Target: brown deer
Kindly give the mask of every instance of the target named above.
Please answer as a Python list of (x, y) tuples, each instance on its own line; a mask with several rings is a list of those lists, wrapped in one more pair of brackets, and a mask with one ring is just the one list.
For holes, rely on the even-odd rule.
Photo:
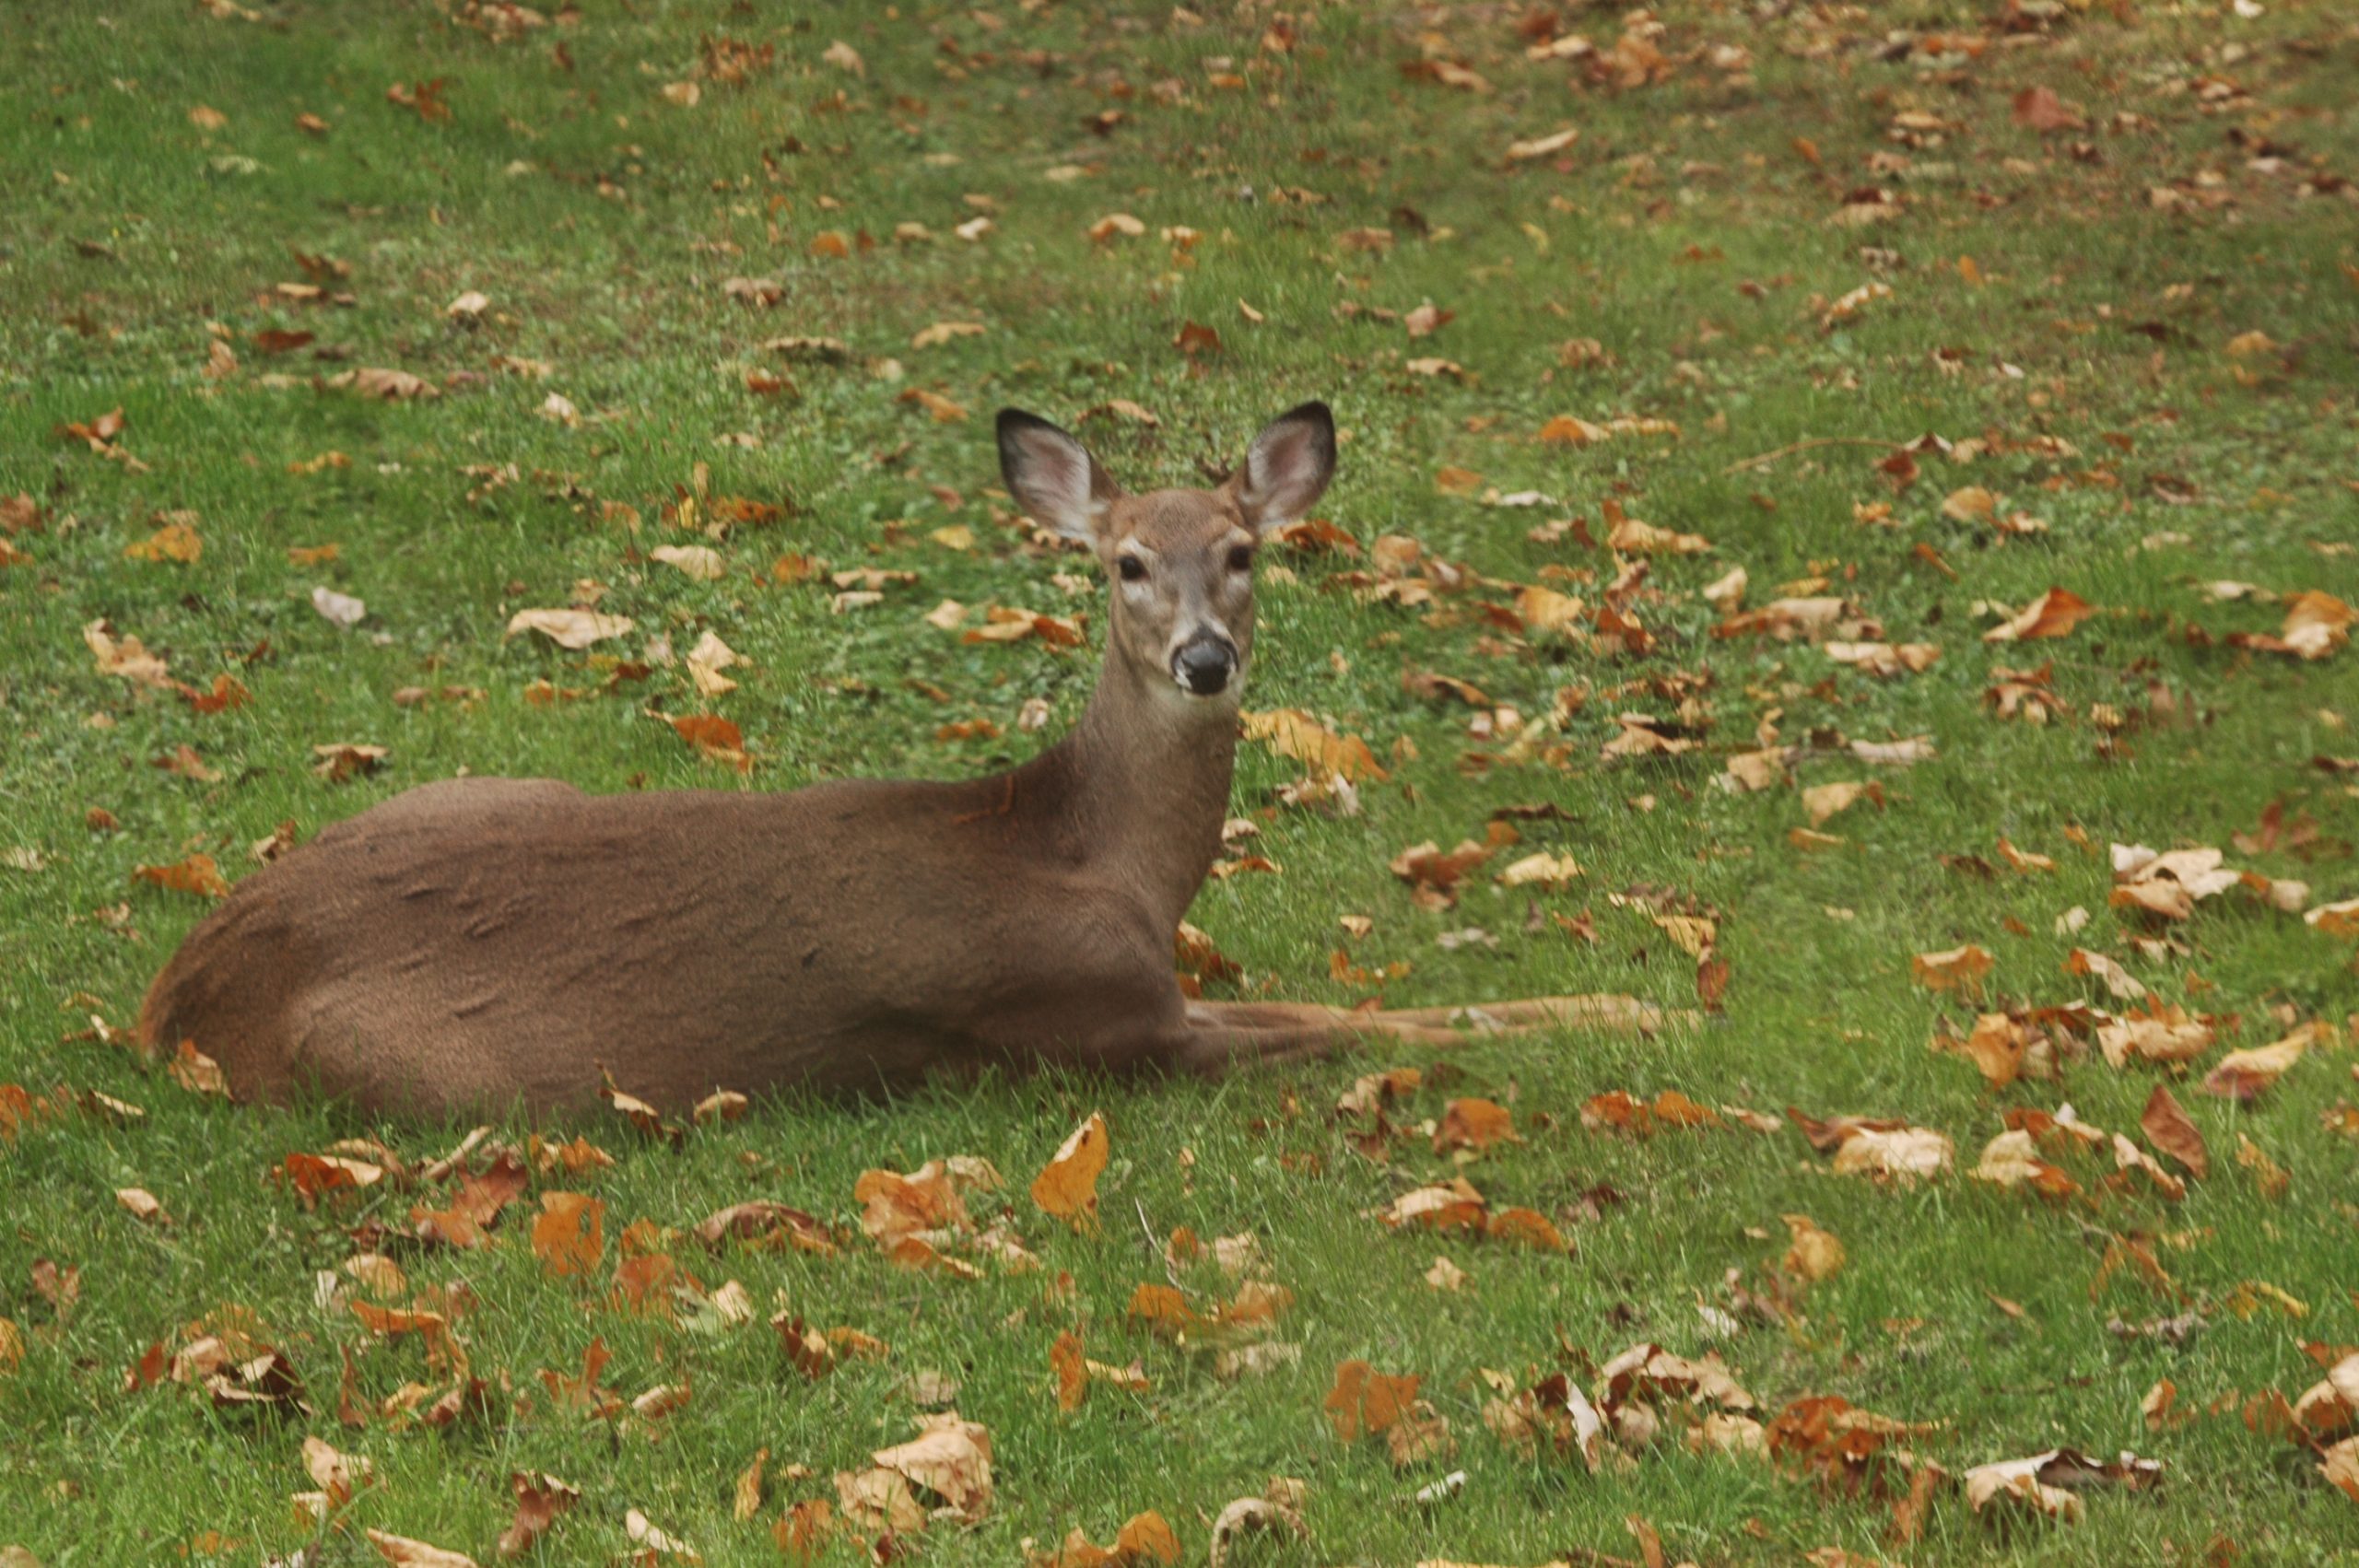
[(1554, 998), (1471, 1009), (1356, 1012), (1318, 1006), (1191, 1001), (1174, 976), (1174, 932), (1220, 850), (1254, 619), (1252, 568), (1259, 542), (1306, 511), (1330, 483), (1337, 448), (1329, 409), (1310, 402), (1270, 423), (1220, 487), (1126, 494), (1074, 437), (1028, 413), (1003, 411), (997, 432), (1007, 486), (1033, 520), (1092, 548), (1112, 582), (1109, 630), (1098, 685), (1074, 732), (1014, 771), (964, 782), (839, 780), (781, 795), (695, 791), (592, 796), (558, 781), (465, 778), (420, 786), (339, 825), (251, 877), (189, 935), (146, 998), (143, 1038), (168, 1050), (187, 1040), (219, 1062), (239, 1098), (282, 1101), (300, 1091), (342, 1097), (363, 1108), (431, 1113), (517, 1104), (536, 1111), (593, 1103), (604, 1070), (629, 1093), (677, 1107), (717, 1089), (903, 1090), (935, 1070), (1047, 1064), (1216, 1073), (1238, 1063), (1316, 1057), (1370, 1033), (1445, 1045), (1460, 1024), (1511, 1029), (1556, 1023), (1648, 1029), (1661, 1015), (1625, 997)]

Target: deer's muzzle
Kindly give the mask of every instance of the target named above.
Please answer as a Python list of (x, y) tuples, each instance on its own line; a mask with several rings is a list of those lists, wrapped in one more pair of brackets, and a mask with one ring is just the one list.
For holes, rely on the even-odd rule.
[(1188, 640), (1172, 656), (1172, 673), (1179, 686), (1194, 696), (1212, 696), (1225, 691), (1238, 670), (1238, 659), (1235, 647), (1224, 638), (1204, 635)]

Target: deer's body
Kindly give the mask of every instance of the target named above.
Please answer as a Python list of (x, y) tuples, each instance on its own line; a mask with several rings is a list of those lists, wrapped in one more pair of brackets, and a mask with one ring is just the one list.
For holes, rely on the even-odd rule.
[(150, 994), (149, 1037), (168, 1045), (191, 1037), (222, 1064), (240, 1094), (276, 1099), (310, 1088), (371, 1105), (575, 1104), (594, 1099), (600, 1063), (631, 1092), (666, 1105), (687, 1104), (719, 1087), (751, 1092), (790, 1083), (849, 1090), (907, 1086), (930, 1071), (1058, 1058), (1120, 1065), (1176, 1046), (1186, 1018), (1171, 969), (1171, 935), (1218, 848), (1230, 748), (1163, 759), (1176, 774), (1202, 773), (1192, 821), (1160, 820), (1152, 843), (1131, 843), (1115, 808), (1129, 769), (1095, 755), (1096, 714), (1074, 735), (1013, 773), (967, 783), (848, 780), (780, 795), (698, 791), (595, 797), (551, 780), (461, 779), (417, 788), (338, 825), (254, 876), (190, 937)]
[[(1015, 771), (967, 783), (847, 780), (781, 795), (694, 791), (593, 797), (552, 780), (460, 779), (417, 788), (348, 821), (250, 878), (186, 940), (147, 996), (142, 1035), (168, 1051), (185, 1039), (219, 1061), (239, 1098), (277, 1100), (314, 1090), (373, 1109), (564, 1108), (593, 1100), (604, 1071), (628, 1092), (675, 1107), (719, 1089), (894, 1090), (933, 1072), (1047, 1062), (1216, 1071), (1235, 1059), (1319, 1052), (1367, 1031), (1448, 1040), (1447, 1013), (1346, 1014), (1326, 1008), (1190, 1003), (1172, 973), (1172, 935), (1218, 852), (1235, 748), (1237, 688), (1250, 645), (1250, 540), (1315, 499), (1333, 458), (1325, 409), (1309, 404), (1270, 427), (1228, 487), (1123, 497), (1069, 437), (1023, 416), (1003, 417), (1002, 446), (1012, 486), (1036, 517), (1094, 543), (1121, 579), (1100, 685), (1073, 734)], [(1642, 1010), (1560, 999), (1498, 1009), (1495, 1021), (1646, 1023)]]

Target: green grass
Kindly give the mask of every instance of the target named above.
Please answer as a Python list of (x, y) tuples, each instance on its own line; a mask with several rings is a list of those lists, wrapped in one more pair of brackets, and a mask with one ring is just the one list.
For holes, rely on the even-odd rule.
[[(628, 1508), (717, 1563), (776, 1561), (768, 1521), (914, 1426), (905, 1378), (938, 1372), (996, 1445), (997, 1496), (972, 1528), (937, 1525), (926, 1560), (1003, 1564), (1074, 1527), (1109, 1541), (1121, 1520), (1162, 1510), (1201, 1559), (1212, 1514), (1275, 1474), (1308, 1482), (1313, 1545), (1259, 1561), (1636, 1557), (1623, 1520), (1639, 1515), (1676, 1561), (1788, 1563), (1819, 1546), (1921, 1562), (2193, 1562), (2222, 1537), (2250, 1564), (2344, 1561), (2359, 1522), (2302, 1451), (2236, 1412), (2264, 1389), (2296, 1395), (2318, 1375), (2301, 1343), (2359, 1342), (2359, 1142), (2321, 1124), (2358, 1097), (2348, 1027), (2249, 1107), (2179, 1089), (2215, 1158), (2184, 1200), (2090, 1190), (2060, 1206), (1968, 1179), (2007, 1107), (2069, 1102), (2130, 1133), (2158, 1072), (2091, 1056), (1992, 1093), (1926, 1048), (1972, 1009), (1917, 986), (1909, 955), (1978, 942), (1995, 1004), (2107, 1000), (2062, 972), (2074, 942), (2119, 958), (2163, 998), (2219, 1016), (2224, 1047), (2358, 1008), (2352, 945), (2240, 894), (2207, 900), (2157, 960), (2107, 905), (2109, 841), (2218, 846), (2312, 901), (2359, 895), (2350, 775), (2311, 764), (2359, 752), (2359, 652), (2300, 661), (2228, 645), (2283, 612), (2211, 581), (2359, 599), (2358, 34), (2329, 0), (2060, 9), (2050, 30), (1978, 30), (1999, 7), (1661, 7), (1663, 79), (1633, 88), (1532, 59), (1508, 8), (1303, 8), (1291, 53), (1263, 46), (1273, 13), (1200, 6), (586, 5), (580, 18), (500, 42), (439, 6), (16, 6), (0, 21), (0, 495), (26, 492), (40, 523), (0, 568), (0, 1083), (105, 1093), (147, 1107), (128, 1129), (74, 1111), (0, 1144), (0, 1314), (20, 1326), (21, 1363), (0, 1375), (0, 1539), (51, 1564), (259, 1560), (298, 1548), (307, 1431), (377, 1464), (314, 1562), (372, 1562), (363, 1525), (484, 1558), (508, 1516), (508, 1474), (552, 1470), (582, 1500), (536, 1561), (603, 1562)], [(1294, 766), (1256, 745), (1241, 757), (1235, 800), (1284, 872), (1211, 883), (1191, 917), (1245, 966), (1247, 994), (1356, 1001), (1328, 966), (1412, 967), (1398, 1004), (1620, 989), (1692, 1006), (1694, 964), (1615, 893), (1670, 888), (1718, 909), (1725, 1018), (1644, 1041), (1571, 1036), (1475, 1044), (1395, 1114), (1414, 1125), (1467, 1094), (1512, 1101), (1524, 1140), (1468, 1170), (1493, 1202), (1558, 1218), (1571, 1257), (1387, 1232), (1365, 1212), (1450, 1171), (1415, 1138), (1369, 1164), (1325, 1113), (1356, 1072), (1422, 1059), (1396, 1051), (1214, 1086), (1052, 1080), (934, 1089), (890, 1106), (764, 1105), (674, 1151), (585, 1128), (619, 1163), (580, 1183), (607, 1205), (608, 1262), (584, 1285), (546, 1280), (526, 1244), (529, 1192), (480, 1252), (401, 1255), (413, 1283), (474, 1292), (467, 1345), (493, 1412), (441, 1433), (336, 1422), (339, 1350), (368, 1339), (312, 1283), (418, 1196), (395, 1191), (309, 1211), (264, 1180), (287, 1154), (361, 1132), (421, 1161), (462, 1130), (252, 1109), (188, 1094), (88, 1026), (123, 1026), (200, 901), (133, 882), (133, 868), (245, 848), (461, 770), (567, 778), (585, 788), (781, 789), (847, 774), (958, 776), (1006, 766), (1080, 709), (1093, 658), (962, 643), (920, 619), (941, 598), (1087, 614), (1021, 545), (994, 488), (989, 412), (1003, 403), (1071, 423), (1127, 398), (1160, 418), (1077, 427), (1132, 485), (1202, 483), (1270, 414), (1332, 400), (1348, 441), (1324, 512), (1365, 544), (1388, 532), (1501, 582), (1551, 581), (1593, 601), (1614, 558), (1537, 525), (1609, 499), (1717, 547), (1659, 558), (1637, 604), (1645, 657), (1369, 604), (1327, 580), (1366, 559), (1272, 556), (1250, 706), (1298, 708), (1414, 751), (1348, 819), (1270, 807)], [(2164, 1482), (2096, 1494), (2079, 1527), (1989, 1520), (1942, 1494), (1916, 1546), (1882, 1546), (1891, 1511), (1672, 1442), (1596, 1476), (1517, 1457), (1483, 1429), (1483, 1368), (1524, 1380), (1629, 1343), (1717, 1349), (1769, 1412), (1810, 1394), (1941, 1425), (1912, 1445), (1953, 1471), (2060, 1445), (2160, 1459)], [(760, 1322), (712, 1335), (604, 1305), (614, 1235), (771, 1196), (848, 1224), (860, 1172), (967, 1152), (992, 1159), (1048, 1274), (965, 1281), (895, 1270), (863, 1241), (834, 1258), (671, 1249), (706, 1284), (892, 1346), (819, 1382), (795, 1373)], [(1301, 1362), (1237, 1387), (1123, 1321), (1132, 1289), (1166, 1277), (1153, 1235), (1256, 1234), (1297, 1304), (1281, 1322)], [(1955, 1141), (1960, 1169), (1916, 1188), (1838, 1177), (1792, 1133), (1583, 1131), (1592, 1094), (1675, 1087), (1713, 1104), (1906, 1117)], [(1526, 903), (1473, 883), (1457, 909), (1427, 913), (1384, 869), (1508, 803), (1564, 808), (1526, 839), (1577, 855), (1600, 941), (1527, 922)], [(123, 1370), (226, 1305), (251, 1309), (309, 1384), (316, 1413), (238, 1416), (170, 1385), (126, 1394)], [(1895, 640), (1938, 643), (1931, 669), (1889, 683), (1839, 668), (1809, 641), (1718, 638), (1700, 589), (1732, 565), (1756, 604), (1818, 574)], [(707, 627), (749, 660), (739, 692), (705, 703), (676, 663), (606, 691), (613, 664), (500, 632), (515, 608), (567, 603), (579, 579), (683, 653)], [(1338, 1361), (1423, 1376), (1453, 1428), (1463, 1492), (1429, 1511), (1405, 1500), (1440, 1469), (1337, 1443), (1320, 1403)], [(1755, 1288), (1805, 1212), (1845, 1244), (1849, 1262), (1782, 1325), (1708, 1339), (1697, 1304)], [(1531, 716), (1587, 686), (1561, 766), (1506, 764), (1403, 673), (1439, 670)], [(1826, 823), (1834, 848), (1800, 852), (1792, 789), (1733, 793), (1718, 775), (1773, 720), (1801, 784), (1875, 778), (1888, 792)], [(1095, 1106), (1114, 1141), (1103, 1222), (1067, 1235), (1022, 1186)], [(733, 568), (709, 584), (644, 559), (698, 485), (789, 509), (716, 544)], [(615, 1390), (687, 1382), (689, 1405), (655, 1425), (556, 1413), (540, 1368), (574, 1368), (594, 1337)], [(215, 716), (95, 671), (81, 628), (103, 618), (194, 685), (228, 672), (252, 703)], [(1144, 1360), (1153, 1390), (1059, 1414), (1049, 1349), (1077, 1325), (1096, 1360)], [(1987, 603), (2065, 587), (2101, 607), (2071, 638), (1982, 644)], [(918, 573), (844, 615), (815, 587), (762, 580), (777, 556)], [(751, 782), (700, 761), (647, 711), (717, 711), (743, 726)], [(1982, 703), (1992, 668), (2051, 661), (2064, 713), (2001, 722)], [(1703, 743), (1684, 757), (1614, 764), (1599, 756), (1621, 710), (1671, 717)], [(2117, 1280), (2093, 1292), (2108, 1235), (2144, 1235), (2184, 1293)], [(731, 1519), (733, 1479), (758, 1450), (815, 1473)], [(297, 251), (349, 263), (350, 306), (288, 302)], [(2049, 530), (2007, 538), (1941, 511), (1979, 484)], [(1656, 416), (1681, 432), (1543, 444), (1550, 416)], [(776, 47), (744, 85), (694, 78), (702, 37)], [(124, 556), (160, 512), (196, 514), (193, 564)], [(1491, 89), (1461, 90), (1398, 70), (1426, 30)], [(426, 1376), (416, 1346), (373, 1346), (358, 1375), (376, 1399)], [(142, 470), (53, 434), (119, 406)], [(1894, 445), (1931, 432), (1989, 449), (1888, 480)], [(378, 404), (324, 385), (393, 366), (443, 390)], [(2140, 714), (2166, 687), (2186, 721), (2144, 724), (2101, 751), (2095, 706)], [(1929, 735), (1939, 755), (1913, 768), (1870, 767), (1844, 743)], [(2060, 868), (1982, 880), (1941, 856), (1997, 859), (2001, 835)], [(311, 747), (391, 748), (376, 777), (332, 785)], [(29, 1282), (37, 1259), (81, 1269), (81, 1300), (58, 1314)], [(760, 345), (804, 333), (850, 345), (843, 366), (782, 361)], [(1881, 184), (1902, 202), (1890, 220), (1833, 221), (1847, 192)], [(2016, 123), (2016, 93), (2041, 86), (2089, 128)], [(2307, 844), (2229, 847), (2281, 801)], [(2160, 1377), (2196, 1412), (2151, 1433), (2138, 1411)], [(2105, 1329), (2201, 1307), (2189, 1344)], [(2241, 1137), (2290, 1176), (2265, 1198), (2232, 1157)], [(2238, 1316), (2225, 1305), (2264, 1281), (2307, 1305)], [(1825, 304), (1876, 278), (1894, 291), (1824, 329)], [(360, 596), (351, 631), (322, 619), (315, 586)], [(1566, 150), (1510, 164), (1508, 145), (1576, 126)], [(143, 1225), (111, 1196), (150, 1188), (175, 1217)], [(1369, 309), (1456, 317), (1414, 341)], [(404, 686), (479, 688), (478, 698), (397, 707)], [(950, 423), (898, 397), (923, 388), (973, 411)], [(1000, 741), (936, 742), (953, 720), (988, 717)], [(431, 122), (385, 95), (440, 80)], [(1421, 1278), (1438, 1253), (1470, 1274), (1456, 1295)], [(730, 298), (723, 280), (774, 280), (770, 308)], [(1147, 232), (1096, 243), (1088, 226), (1118, 211)], [(1533, 510), (1437, 484), (1445, 465)], [(1937, 145), (1890, 133), (1911, 111), (1941, 122)], [(814, 253), (823, 231), (875, 240), (843, 258)], [(1567, 7), (1610, 50), (1618, 13)], [(499, 373), (496, 355), (548, 362), (546, 381)], [(182, 743), (218, 777), (150, 766)], [(1183, 322), (1214, 327), (1220, 350), (1174, 346)], [(303, 330), (311, 345), (263, 352), (256, 333)], [(1593, 338), (1602, 362), (1560, 363), (1559, 344)], [(1347, 231), (1389, 228), (1383, 252), (1348, 249)]]

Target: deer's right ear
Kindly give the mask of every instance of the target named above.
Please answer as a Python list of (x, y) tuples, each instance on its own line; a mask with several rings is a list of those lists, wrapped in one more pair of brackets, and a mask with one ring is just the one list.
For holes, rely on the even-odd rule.
[(1055, 425), (1028, 413), (1008, 407), (997, 415), (997, 439), (1004, 480), (1013, 497), (1027, 515), (1060, 536), (1084, 543), (1096, 543), (1097, 526), (1108, 504), (1121, 495), (1120, 487), (1077, 439)]

